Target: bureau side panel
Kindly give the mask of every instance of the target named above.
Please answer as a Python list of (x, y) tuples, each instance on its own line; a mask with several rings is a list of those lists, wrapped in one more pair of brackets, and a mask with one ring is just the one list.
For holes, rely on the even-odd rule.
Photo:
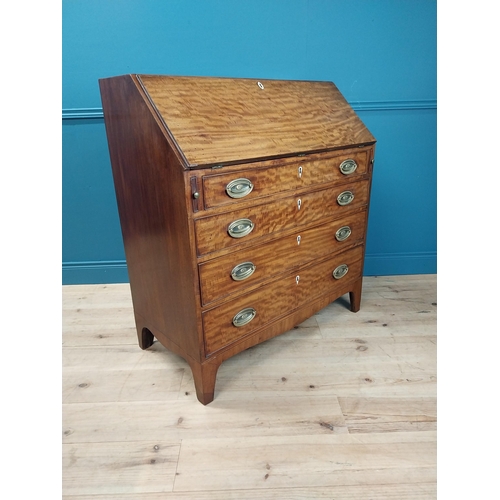
[(183, 169), (178, 159), (140, 90), (130, 76), (99, 80), (100, 85), (106, 129), (128, 269), (132, 296), (138, 331), (147, 326), (160, 341), (165, 337), (179, 348), (182, 353), (194, 359), (199, 359), (199, 309), (195, 300), (195, 266), (192, 257), (184, 184)]

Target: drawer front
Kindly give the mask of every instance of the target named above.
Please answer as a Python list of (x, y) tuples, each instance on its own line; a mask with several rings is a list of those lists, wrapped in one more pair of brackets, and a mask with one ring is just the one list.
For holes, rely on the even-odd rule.
[[(345, 283), (356, 280), (362, 275), (363, 251), (364, 246), (360, 246), (333, 256), (328, 260), (304, 268), (297, 272), (296, 278), (298, 282), (296, 290), (296, 298), (298, 306), (306, 303), (317, 296), (327, 293), (337, 287), (343, 287)], [(337, 270), (335, 278), (332, 274)]]
[(346, 247), (364, 240), (367, 212), (363, 211), (313, 228), (303, 230), (256, 247), (249, 248), (218, 258), (209, 261), (199, 265), (202, 302), (205, 305), (219, 298), (232, 293), (243, 292), (247, 286), (255, 284), (313, 260), (341, 250)]
[[(296, 273), (290, 274), (243, 296), (223, 304), (202, 314), (204, 331), (206, 354), (209, 355), (281, 317), (302, 305), (325, 293), (331, 293), (342, 288), (347, 284), (359, 278), (362, 272), (362, 265), (363, 245), (354, 248), (338, 254), (324, 261), (299, 269)], [(344, 265), (348, 267), (348, 273), (336, 280), (332, 274), (337, 268)]]
[[(250, 333), (284, 315), (295, 306), (294, 288), (296, 285), (294, 276), (289, 275), (284, 278), (259, 289), (247, 295), (224, 304), (202, 314), (206, 353), (210, 354), (238, 339)], [(238, 327), (233, 324), (234, 317), (239, 313), (251, 308), (256, 311), (255, 317), (245, 325)]]
[(346, 155), (346, 154), (319, 160), (305, 160), (281, 166), (265, 168), (244, 170), (240, 172), (209, 175), (203, 177), (205, 208), (210, 208), (236, 202), (241, 199), (253, 199), (295, 189), (357, 177), (366, 174), (368, 167), (368, 150), (357, 153)]
[[(369, 180), (363, 180), (297, 196), (291, 196), (266, 204), (213, 216), (197, 219), (195, 225), (198, 255), (203, 255), (220, 249), (234, 246), (276, 232), (303, 225), (330, 220), (335, 217), (341, 217), (354, 209), (367, 205), (369, 193)], [(234, 235), (229, 235), (232, 230)]]

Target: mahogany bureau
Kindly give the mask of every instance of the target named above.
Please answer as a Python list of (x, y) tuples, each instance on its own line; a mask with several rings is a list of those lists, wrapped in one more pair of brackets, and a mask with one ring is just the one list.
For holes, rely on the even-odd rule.
[(375, 140), (332, 82), (294, 81), (141, 75), (132, 74), (99, 80), (108, 142), (126, 258), (139, 344), (143, 350), (152, 345), (154, 338), (190, 363), (198, 400), (205, 405), (213, 400), (217, 369), (224, 360), (248, 348), (291, 329), (339, 297), (349, 292), (352, 312), (360, 309), (365, 242)]

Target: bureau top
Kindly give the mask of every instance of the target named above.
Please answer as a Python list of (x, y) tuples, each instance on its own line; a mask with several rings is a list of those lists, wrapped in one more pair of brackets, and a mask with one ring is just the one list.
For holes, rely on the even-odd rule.
[(374, 138), (332, 82), (226, 78), (158, 76), (152, 75), (136, 75), (137, 81), (152, 104), (186, 162), (188, 168), (256, 160), (326, 151), (348, 146), (375, 143)]

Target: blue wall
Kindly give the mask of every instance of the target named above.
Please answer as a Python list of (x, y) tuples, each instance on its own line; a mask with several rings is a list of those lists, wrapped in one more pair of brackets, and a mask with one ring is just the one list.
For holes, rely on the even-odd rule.
[(436, 0), (251, 0), (63, 0), (63, 283), (106, 283), (128, 281), (104, 126), (98, 84), (99, 78), (132, 73), (296, 79), (333, 81), (358, 113), (377, 140), (377, 146), (369, 221), (365, 275), (436, 273)]

